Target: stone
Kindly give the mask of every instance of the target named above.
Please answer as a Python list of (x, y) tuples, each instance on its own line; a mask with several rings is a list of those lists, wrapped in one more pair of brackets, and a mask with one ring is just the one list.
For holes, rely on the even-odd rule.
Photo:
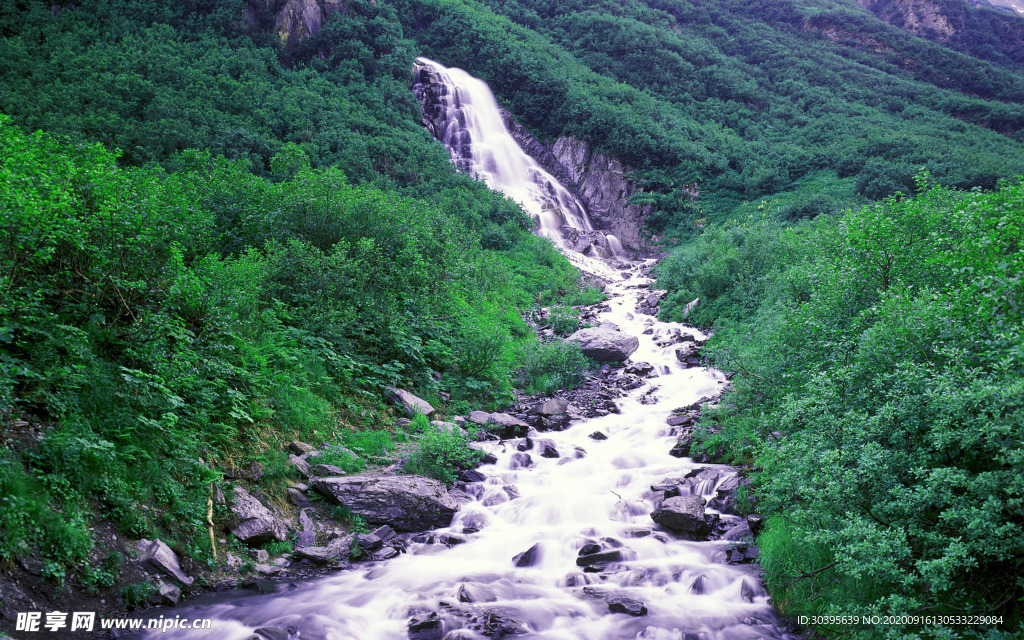
[(653, 520), (664, 527), (676, 532), (704, 535), (710, 532), (711, 528), (705, 518), (705, 500), (699, 495), (670, 497), (661, 502), (651, 514)]
[(172, 606), (177, 604), (181, 597), (181, 589), (175, 585), (165, 583), (161, 582), (157, 594), (158, 604), (168, 605)]
[(551, 440), (539, 440), (536, 444), (541, 457), (548, 458), (557, 458), (561, 456)]
[(697, 356), (698, 350), (695, 344), (690, 341), (675, 349), (675, 355), (678, 361), (685, 363)]
[(458, 509), (458, 503), (449, 493), (444, 484), (434, 479), (416, 475), (401, 476), (321, 478), (314, 483), (314, 489), (335, 503), (347, 506), (352, 513), (375, 525), (388, 524), (397, 531), (419, 531), (449, 525)]
[(257, 461), (253, 461), (251, 465), (251, 476), (254, 481), (258, 481), (264, 476), (264, 471), (262, 465)]
[(378, 538), (385, 543), (396, 537), (396, 533), (389, 525), (384, 525), (371, 532), (372, 535)]
[(596, 431), (587, 436), (592, 439), (598, 441), (607, 440), (608, 436), (602, 432)]
[(549, 398), (535, 407), (535, 412), (541, 415), (548, 416), (560, 415), (565, 413), (568, 408), (569, 403), (567, 400), (559, 398)]
[(681, 440), (676, 443), (669, 452), (670, 455), (677, 458), (689, 457), (692, 443), (689, 439), (685, 440)]
[(436, 612), (431, 612), (425, 619), (415, 618), (410, 619), (407, 625), (407, 633), (409, 640), (442, 640), (443, 636), (443, 629), (442, 622)]
[(581, 567), (604, 566), (610, 563), (623, 561), (625, 559), (621, 550), (607, 550), (589, 554), (579, 555), (576, 560), (576, 565)]
[(527, 468), (533, 466), (533, 460), (529, 453), (522, 452), (518, 452), (513, 454), (510, 460), (510, 469)]
[(311, 475), (310, 465), (306, 460), (294, 454), (290, 454), (288, 459), (290, 464), (294, 466), (303, 476), (307, 476)]
[(268, 576), (275, 575), (283, 571), (283, 568), (279, 566), (267, 564), (258, 563), (254, 565), (254, 570), (259, 574)]
[(265, 563), (270, 561), (269, 552), (263, 549), (249, 549), (249, 557), (253, 560), (260, 563)]
[(672, 415), (666, 421), (669, 426), (681, 426), (693, 423), (694, 421), (694, 417), (690, 415)]
[(382, 561), (390, 559), (395, 557), (399, 555), (399, 551), (392, 547), (384, 547), (379, 551), (375, 552), (372, 557), (376, 561)]
[(294, 488), (289, 488), (287, 491), (289, 501), (295, 506), (301, 508), (307, 507), (311, 505), (311, 502), (305, 494)]
[(488, 423), (490, 418), (491, 414), (483, 411), (476, 410), (471, 412), (468, 418), (469, 422), (484, 425)]
[(299, 525), (303, 531), (315, 531), (315, 526), (313, 521), (309, 513), (309, 509), (305, 509), (300, 512), (299, 519)]
[(759, 514), (751, 514), (746, 517), (746, 521), (750, 529), (754, 535), (759, 534), (764, 525), (764, 517)]
[(523, 421), (507, 413), (496, 412), (489, 415), (487, 422), (489, 430), (497, 434), (502, 438), (512, 438), (525, 436), (529, 429), (529, 425)]
[(297, 455), (301, 455), (310, 453), (316, 450), (312, 445), (299, 441), (293, 441), (288, 444), (288, 450)]
[(346, 475), (346, 471), (338, 466), (327, 464), (318, 464), (310, 466), (311, 473), (317, 476), (339, 476)]
[(312, 547), (316, 545), (316, 531), (301, 531), (297, 533), (296, 546), (299, 547)]
[(536, 543), (525, 551), (515, 555), (512, 559), (513, 565), (517, 567), (529, 567), (537, 565), (539, 563), (541, 554), (541, 547), (540, 543)]
[(486, 481), (487, 476), (480, 472), (475, 470), (465, 470), (459, 476), (459, 481), (466, 483), (473, 483)]
[(152, 541), (144, 539), (138, 542), (136, 546), (140, 553), (138, 560), (141, 565), (148, 567), (170, 577), (187, 586), (192, 584), (193, 578), (187, 576), (181, 568), (177, 554), (162, 541), (158, 539)]
[(636, 599), (623, 596), (615, 596), (608, 599), (608, 603), (609, 611), (613, 613), (622, 613), (636, 617), (646, 615), (648, 611), (645, 605), (642, 601)]
[(465, 603), (492, 602), (497, 599), (493, 591), (479, 584), (468, 584), (462, 583), (459, 588), (456, 595), (457, 601)]
[(286, 629), (278, 627), (264, 627), (258, 628), (254, 631), (254, 635), (247, 640), (294, 640), (299, 637), (298, 628), (294, 625), (289, 625)]
[(489, 637), (497, 639), (526, 634), (530, 632), (521, 624), (496, 609), (485, 611), (483, 618), (483, 634)]
[(241, 487), (237, 486), (234, 489), (234, 501), (230, 508), (236, 523), (229, 527), (232, 533), (244, 543), (251, 546), (258, 546), (275, 540), (282, 541), (287, 538), (289, 527), (285, 522), (273, 514), (260, 502)]
[(586, 328), (578, 331), (569, 336), (568, 340), (579, 345), (584, 354), (599, 362), (613, 362), (626, 360), (639, 346), (638, 338), (619, 331), (601, 328)]
[(403, 411), (411, 418), (421, 414), (427, 415), (429, 418), (435, 411), (434, 407), (424, 400), (405, 390), (390, 386), (385, 388), (385, 398), (388, 403)]
[(329, 546), (311, 546), (307, 547), (297, 547), (293, 552), (294, 556), (301, 559), (305, 559), (315, 564), (322, 565), (330, 564), (339, 560), (340, 550)]

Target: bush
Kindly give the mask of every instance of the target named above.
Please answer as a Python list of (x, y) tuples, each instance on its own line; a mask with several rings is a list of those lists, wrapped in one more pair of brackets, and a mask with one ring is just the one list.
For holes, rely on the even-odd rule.
[(533, 341), (522, 344), (515, 357), (518, 367), (517, 386), (531, 393), (551, 393), (559, 389), (572, 389), (584, 382), (588, 373), (596, 368), (596, 364), (584, 355), (577, 345), (559, 340), (547, 343)]
[(443, 426), (430, 425), (421, 435), (411, 456), (405, 467), (405, 472), (429, 476), (450, 485), (456, 481), (460, 471), (472, 468), (482, 457), (482, 453), (470, 447), (468, 437), (457, 427), (447, 428)]

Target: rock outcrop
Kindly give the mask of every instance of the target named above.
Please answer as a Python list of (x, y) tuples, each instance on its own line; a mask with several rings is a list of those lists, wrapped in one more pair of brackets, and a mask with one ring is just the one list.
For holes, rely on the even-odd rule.
[(246, 19), (252, 24), (258, 23), (260, 17), (265, 17), (268, 13), (273, 15), (273, 30), (287, 47), (291, 47), (304, 39), (318, 34), (329, 14), (343, 10), (343, 0), (287, 0), (283, 3), (273, 0), (250, 0)]
[(627, 359), (639, 346), (638, 338), (616, 330), (606, 328), (592, 327), (577, 331), (568, 337), (569, 341), (578, 344), (585, 355), (599, 362), (618, 362)]
[(289, 530), (288, 524), (276, 516), (258, 500), (241, 487), (237, 486), (234, 489), (234, 500), (230, 507), (236, 523), (231, 528), (231, 532), (243, 542), (251, 546), (258, 546), (274, 540), (282, 541), (287, 538)]
[(348, 507), (354, 515), (358, 515), (371, 524), (386, 524), (398, 531), (419, 531), (449, 525), (458, 509), (458, 503), (449, 493), (443, 483), (423, 476), (410, 475), (406, 476), (356, 477), (331, 477), (318, 479), (312, 487), (331, 501)]
[(642, 232), (644, 222), (650, 211), (649, 205), (628, 205), (628, 201), (641, 190), (627, 176), (633, 170), (616, 159), (593, 150), (588, 142), (572, 137), (561, 137), (550, 143), (541, 143), (505, 112), (506, 125), (516, 142), (585, 204), (594, 227), (617, 237), (625, 249), (643, 255), (652, 255), (656, 250)]

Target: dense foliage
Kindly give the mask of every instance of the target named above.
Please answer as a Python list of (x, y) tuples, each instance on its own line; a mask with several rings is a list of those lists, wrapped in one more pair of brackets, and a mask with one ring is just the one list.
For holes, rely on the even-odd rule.
[[(917, 197), (891, 200), (795, 229), (755, 219), (711, 232), (663, 265), (663, 281), (705, 296), (703, 321), (716, 321), (713, 362), (736, 375), (735, 390), (703, 426), (723, 430), (704, 439), (706, 448), (725, 447), (731, 457), (755, 465), (756, 507), (771, 516), (761, 540), (763, 566), (777, 603), (792, 613), (850, 615), (919, 614), (1003, 615), (1005, 623), (982, 628), (1016, 629), (1024, 617), (1024, 365), (1024, 253), (1024, 185), (1006, 184), (991, 192), (961, 192), (934, 185), (924, 177)], [(921, 629), (871, 627), (863, 637), (907, 637)], [(940, 637), (956, 637), (953, 630), (931, 630)]]
[[(853, 3), (820, 1), (811, 3), (728, 1), (570, 2), (538, 0), (404, 0), (396, 3), (407, 30), (428, 56), (483, 76), (516, 116), (542, 136), (576, 135), (638, 168), (649, 191), (646, 199), (665, 213), (654, 217), (656, 233), (685, 238), (703, 216), (717, 219), (733, 215), (742, 203), (776, 194), (790, 218), (807, 217), (913, 189), (913, 176), (923, 168), (950, 186), (992, 188), (998, 179), (1024, 172), (1024, 87), (1019, 68), (975, 59), (919, 38), (875, 18)], [(686, 194), (696, 180), (701, 192), (700, 204), (692, 207)]]

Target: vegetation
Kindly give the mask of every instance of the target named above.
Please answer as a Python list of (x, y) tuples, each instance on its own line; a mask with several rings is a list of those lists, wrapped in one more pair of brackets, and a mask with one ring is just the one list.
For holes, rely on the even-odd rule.
[[(705, 448), (725, 447), (728, 457), (754, 465), (757, 507), (771, 517), (761, 541), (768, 585), (780, 606), (790, 613), (836, 615), (975, 614), (1004, 616), (1000, 629), (1017, 629), (1022, 622), (1024, 523), (1020, 506), (1024, 488), (1024, 354), (1021, 337), (1024, 184), (1007, 182), (990, 192), (950, 190), (922, 175), (915, 197), (896, 198), (792, 229), (759, 219), (707, 232), (692, 247), (667, 261), (661, 273), (664, 284), (708, 297), (701, 319), (716, 326), (712, 357), (717, 366), (736, 373), (735, 388), (717, 412), (705, 418)], [(917, 629), (886, 628), (887, 637), (904, 637)], [(950, 628), (935, 637), (957, 637)], [(878, 637), (875, 628), (862, 637)]]

